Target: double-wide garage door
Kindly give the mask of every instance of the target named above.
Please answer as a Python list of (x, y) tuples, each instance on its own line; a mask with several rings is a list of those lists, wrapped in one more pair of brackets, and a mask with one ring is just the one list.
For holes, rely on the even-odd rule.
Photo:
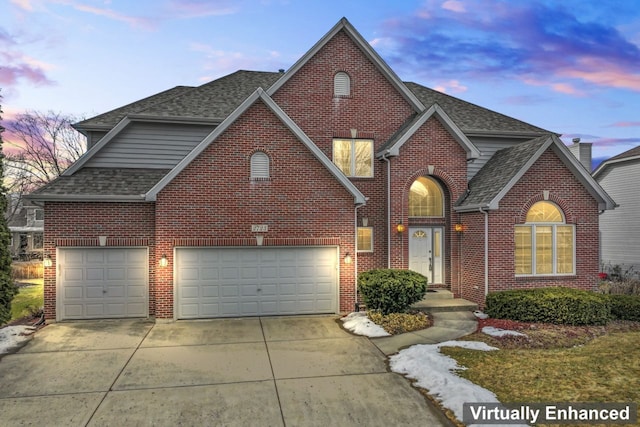
[(337, 249), (333, 247), (299, 247), (289, 248), (251, 247), (247, 248), (177, 248), (175, 254), (175, 271), (177, 317), (182, 319), (270, 315), (335, 313), (337, 297)]
[(58, 316), (59, 320), (74, 319), (148, 317), (148, 257), (146, 248), (59, 248), (58, 253)]

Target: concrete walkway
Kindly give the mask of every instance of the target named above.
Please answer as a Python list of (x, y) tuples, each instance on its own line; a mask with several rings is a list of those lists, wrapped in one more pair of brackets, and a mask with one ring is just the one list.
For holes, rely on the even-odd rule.
[[(15, 354), (4, 356), (0, 361), (0, 412), (3, 424), (12, 425), (83, 426), (175, 425), (276, 426), (327, 426), (342, 425), (369, 426), (416, 425), (441, 426), (450, 425), (449, 421), (402, 376), (388, 371), (385, 354), (414, 341), (423, 342), (428, 339), (417, 333), (380, 341), (351, 335), (338, 326), (336, 316), (252, 318), (200, 321), (182, 321), (166, 324), (143, 321), (88, 321), (52, 324), (37, 332), (29, 344)], [(449, 339), (452, 335), (444, 331), (458, 327), (458, 323), (445, 324), (441, 318), (433, 329)]]
[(476, 331), (477, 327), (477, 320), (471, 311), (452, 311), (448, 312), (431, 312), (434, 323), (432, 327), (422, 330), (388, 337), (372, 338), (371, 341), (387, 356), (393, 354), (406, 347), (417, 344), (434, 344), (460, 338)]

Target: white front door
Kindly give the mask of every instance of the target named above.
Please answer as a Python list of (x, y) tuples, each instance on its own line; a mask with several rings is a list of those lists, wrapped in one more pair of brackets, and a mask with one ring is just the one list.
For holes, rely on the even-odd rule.
[(420, 273), (427, 277), (429, 284), (440, 284), (444, 283), (443, 252), (443, 227), (409, 227), (409, 269)]

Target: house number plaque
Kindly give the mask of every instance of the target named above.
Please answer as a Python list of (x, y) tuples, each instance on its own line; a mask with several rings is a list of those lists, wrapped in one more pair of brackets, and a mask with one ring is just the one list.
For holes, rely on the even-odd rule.
[(266, 224), (255, 224), (251, 226), (251, 231), (254, 232), (267, 232), (268, 230), (268, 225)]

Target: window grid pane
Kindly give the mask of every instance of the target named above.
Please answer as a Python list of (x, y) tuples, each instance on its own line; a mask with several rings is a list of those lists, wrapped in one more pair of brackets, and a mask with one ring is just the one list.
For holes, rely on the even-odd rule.
[(351, 140), (334, 140), (333, 145), (333, 157), (334, 163), (346, 176), (351, 176)]
[(409, 201), (409, 216), (414, 217), (441, 217), (444, 215), (443, 210), (444, 205), (442, 192), (438, 184), (430, 178), (420, 177), (410, 186)]
[(530, 226), (515, 226), (515, 274), (532, 274), (532, 231)]
[(373, 251), (373, 244), (372, 242), (373, 238), (372, 227), (358, 227), (357, 232), (357, 251), (362, 252), (369, 252)]
[(369, 177), (373, 176), (373, 141), (369, 140), (355, 140), (355, 176), (360, 177)]
[(537, 274), (553, 274), (553, 250), (552, 239), (553, 235), (551, 226), (535, 226), (535, 257), (536, 265), (535, 269)]
[(574, 272), (573, 248), (574, 246), (574, 230), (573, 226), (556, 226), (556, 256), (557, 274), (569, 274)]

